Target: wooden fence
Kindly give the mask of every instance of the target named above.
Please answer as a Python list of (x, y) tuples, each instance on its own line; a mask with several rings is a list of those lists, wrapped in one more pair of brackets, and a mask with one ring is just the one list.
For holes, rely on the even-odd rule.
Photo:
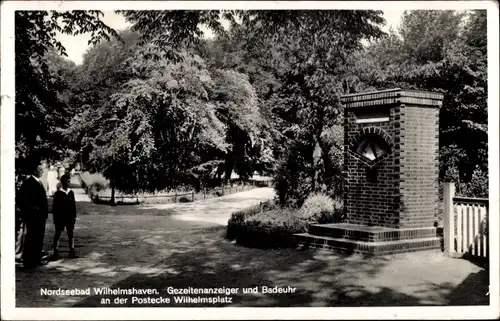
[(455, 257), (471, 256), (482, 258), (489, 258), (489, 235), (488, 230), (489, 208), (489, 203), (488, 199), (480, 198), (471, 198), (455, 196), (455, 187), (453, 183), (444, 183), (444, 252), (450, 256)]
[[(169, 203), (186, 202), (192, 202), (198, 200), (208, 199), (221, 196), (228, 195), (249, 190), (260, 187), (271, 187), (274, 181), (270, 180), (250, 180), (246, 185), (229, 185), (211, 189), (209, 190), (202, 190), (198, 193), (191, 191), (182, 193), (151, 195), (120, 195), (122, 194), (115, 195), (115, 202), (119, 204), (136, 203), (144, 203), (165, 202)], [(78, 177), (82, 186), (93, 202), (98, 203), (103, 202), (105, 203), (110, 201), (111, 197), (96, 194), (91, 191), (90, 186), (86, 186), (84, 181), (79, 174)]]

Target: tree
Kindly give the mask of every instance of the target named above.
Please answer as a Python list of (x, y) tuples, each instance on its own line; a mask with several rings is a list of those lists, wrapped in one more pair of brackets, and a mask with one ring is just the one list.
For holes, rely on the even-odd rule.
[[(118, 189), (124, 192), (155, 191), (187, 184), (199, 189), (207, 177), (206, 173), (219, 169), (229, 177), (234, 168), (242, 177), (248, 177), (256, 158), (255, 149), (265, 126), (260, 116), (255, 91), (248, 81), (246, 76), (230, 70), (208, 70), (202, 58), (186, 50), (175, 51), (182, 59), (174, 60), (164, 57), (154, 44), (142, 44), (137, 41), (137, 33), (126, 32), (121, 34), (122, 42), (113, 41), (101, 44), (88, 52), (80, 71), (81, 81), (79, 88), (81, 111), (74, 119), (67, 133), (71, 140), (81, 142), (81, 148), (86, 154), (86, 162), (93, 170), (100, 171), (110, 180), (112, 189)], [(100, 95), (92, 96), (95, 91)]]
[(256, 93), (254, 88), (249, 82), (247, 76), (231, 70), (218, 70), (215, 74), (215, 83), (214, 98), (217, 103), (217, 109), (218, 117), (227, 127), (226, 141), (230, 147), (226, 154), (224, 170), (226, 180), (229, 179), (234, 168), (241, 178), (246, 180), (253, 175), (254, 151), (255, 143), (262, 131), (266, 129), (264, 119), (261, 117)]
[[(333, 186), (334, 176), (339, 177), (339, 171), (332, 166), (331, 155), (332, 144), (324, 139), (324, 132), (339, 124), (340, 106), (337, 96), (343, 92), (342, 85), (347, 68), (342, 68), (350, 54), (361, 48), (361, 39), (380, 38), (383, 34), (378, 25), (383, 23), (381, 12), (371, 11), (215, 11), (209, 13), (179, 11), (174, 13), (166, 12), (143, 12), (125, 13), (128, 21), (134, 24), (133, 29), (147, 31), (146, 38), (156, 41), (169, 43), (181, 33), (192, 43), (199, 43), (201, 35), (200, 24), (204, 24), (213, 30), (220, 37), (205, 48), (206, 56), (214, 58), (213, 65), (234, 68), (249, 75), (251, 83), (255, 85), (261, 105), (261, 111), (276, 132), (275, 137), (278, 157), (295, 158), (289, 162), (282, 161), (283, 166), (294, 164), (294, 169), (279, 171), (291, 175), (283, 178), (285, 186), (290, 186), (290, 191), (297, 190), (291, 180), (307, 181), (297, 176), (297, 171), (307, 171), (306, 177), (317, 176), (312, 155), (318, 145), (321, 152), (324, 185)], [(229, 19), (231, 27), (229, 32), (221, 28), (219, 17)], [(316, 182), (312, 179), (311, 186), (298, 199), (299, 204), (315, 186)], [(183, 29), (184, 21), (190, 21), (194, 26)], [(168, 29), (162, 29), (159, 22), (168, 25)]]
[[(109, 104), (110, 97), (119, 91), (125, 83), (134, 77), (134, 72), (127, 63), (139, 48), (137, 44), (138, 34), (126, 30), (119, 33), (118, 37), (100, 43), (88, 49), (84, 56), (83, 62), (75, 71), (76, 76), (71, 88), (70, 103), (77, 117), (73, 121), (65, 133), (69, 138), (69, 147), (75, 151), (73, 162), (82, 161), (89, 169), (94, 170), (89, 161), (93, 148), (93, 140), (97, 135), (100, 123), (95, 121), (104, 117)], [(107, 121), (101, 125), (105, 127), (111, 123)]]
[(248, 80), (255, 89), (258, 101), (257, 105), (265, 124), (266, 129), (259, 132), (258, 139), (253, 149), (255, 157), (252, 167), (257, 171), (271, 176), (276, 168), (276, 159), (279, 158), (277, 146), (281, 146), (280, 140), (279, 119), (272, 113), (272, 107), (266, 102), (275, 88), (279, 87), (277, 76), (279, 72), (280, 61), (286, 61), (277, 57), (280, 53), (275, 48), (272, 38), (265, 41), (256, 41), (254, 30), (243, 26), (238, 26), (230, 29), (227, 36), (203, 41), (199, 44), (197, 52), (202, 56), (207, 63), (207, 67), (212, 70), (223, 69), (229, 69), (248, 76)]
[[(282, 143), (281, 153), (287, 150), (303, 154), (303, 170), (312, 164), (315, 145), (320, 147), (324, 176), (331, 178), (333, 174), (330, 157), (333, 144), (324, 133), (338, 124), (339, 107), (338, 94), (342, 92), (342, 66), (349, 54), (360, 48), (362, 38), (378, 38), (383, 34), (377, 25), (383, 22), (380, 12), (364, 11), (154, 11), (121, 12), (132, 25), (132, 31), (140, 34), (139, 50), (134, 49), (134, 57), (123, 64), (134, 74), (123, 82), (119, 81), (98, 99), (88, 99), (89, 107), (79, 116), (86, 123), (76, 127), (75, 133), (88, 132), (89, 160), (113, 180), (113, 185), (124, 191), (155, 190), (179, 184), (209, 167), (217, 166), (219, 178), (224, 171), (226, 179), (234, 168), (243, 177), (248, 177), (255, 168), (270, 158), (269, 148), (265, 151), (272, 127), (278, 127), (274, 132)], [(231, 35), (220, 24), (220, 17), (230, 20), (235, 41), (243, 46), (247, 54), (240, 57), (235, 53), (232, 61), (215, 62), (208, 65), (197, 55), (201, 42), (201, 24), (207, 25), (222, 41)], [(271, 46), (277, 48), (263, 58), (259, 58), (258, 49)], [(316, 169), (303, 171), (306, 177), (316, 177)], [(241, 57), (245, 63), (244, 68), (233, 69)], [(246, 42), (240, 42), (245, 34), (253, 36)], [(98, 106), (94, 103), (102, 98), (104, 103)]]
[[(232, 36), (224, 49), (244, 48), (245, 53), (241, 56), (232, 52), (226, 60), (226, 53), (212, 51), (222, 65), (237, 65), (242, 61), (239, 71), (245, 71), (256, 86), (261, 103), (261, 109), (271, 125), (277, 129), (277, 156), (285, 158), (281, 161), (282, 167), (277, 175), (278, 189), (285, 188), (283, 202), (296, 202), (299, 206), (310, 192), (319, 187), (314, 177), (318, 177), (313, 155), (318, 146), (321, 153), (321, 165), (324, 178), (321, 185), (333, 186), (334, 177), (339, 178), (330, 158), (332, 145), (323, 133), (339, 123), (341, 111), (338, 95), (343, 92), (342, 85), (347, 57), (362, 47), (361, 40), (381, 37), (383, 33), (378, 26), (384, 22), (379, 11), (219, 11), (201, 12), (193, 11), (124, 13), (128, 21), (134, 24), (132, 29), (142, 31), (145, 38), (160, 43), (170, 44), (180, 37), (188, 43), (199, 43), (202, 35), (200, 25), (205, 24), (219, 36), (219, 43), (225, 43), (228, 37)], [(231, 33), (221, 28), (220, 17), (230, 20)], [(186, 20), (190, 26), (185, 28)]]
[(59, 158), (60, 142), (53, 137), (59, 128), (64, 126), (65, 104), (61, 102), (57, 92), (57, 85), (53, 81), (46, 58), (50, 50), (55, 49), (58, 54), (66, 55), (64, 46), (56, 39), (56, 32), (70, 34), (91, 33), (90, 43), (96, 43), (103, 39), (109, 39), (109, 35), (115, 35), (114, 30), (105, 25), (100, 19), (102, 13), (98, 11), (70, 11), (66, 12), (46, 11), (15, 11), (15, 58), (16, 72), (15, 76), (16, 94), (15, 100), (16, 104), (16, 172), (21, 175), (30, 167), (37, 164), (43, 159)]
[[(372, 45), (365, 51), (359, 54), (355, 71), (365, 86), (379, 89), (388, 85), (396, 87), (403, 87), (443, 92), (445, 96), (440, 112), (440, 179), (447, 181), (453, 181), (461, 186), (473, 180), (475, 175), (484, 176), (480, 173), (487, 173), (487, 66), (486, 37), (486, 12), (480, 10), (464, 14), (451, 11), (418, 10), (404, 13), (400, 29), (401, 38), (393, 32), (390, 37)], [(478, 190), (465, 188), (464, 190)]]
[(279, 185), (286, 187), (284, 201), (299, 206), (312, 191), (323, 190), (333, 195), (341, 195), (341, 168), (337, 158), (331, 158), (339, 153), (332, 153), (332, 148), (341, 148), (327, 133), (332, 132), (342, 124), (342, 108), (338, 96), (344, 93), (343, 83), (347, 69), (348, 57), (361, 48), (361, 40), (381, 37), (383, 33), (370, 23), (383, 23), (377, 12), (318, 12), (292, 13), (293, 21), (300, 21), (300, 28), (296, 28), (292, 25), (282, 29), (277, 37), (277, 49), (286, 60), (280, 63), (281, 71), (277, 75), (280, 86), (274, 89), (268, 101), (274, 113), (281, 119), (282, 133), (286, 138), (284, 146), (287, 151), (281, 166), (292, 168), (280, 170), (291, 174), (286, 176), (277, 175), (278, 181), (283, 180)]

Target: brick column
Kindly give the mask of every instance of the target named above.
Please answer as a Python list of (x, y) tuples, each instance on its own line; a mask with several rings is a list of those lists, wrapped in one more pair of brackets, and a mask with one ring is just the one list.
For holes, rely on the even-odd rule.
[[(436, 219), (438, 207), (438, 182), (439, 156), (438, 152), (439, 108), (442, 98), (442, 94), (410, 90), (397, 89), (371, 93), (350, 95), (342, 97), (345, 106), (344, 129), (344, 149), (345, 207), (348, 223), (397, 228), (409, 228), (432, 227)], [(385, 157), (371, 161), (356, 153), (356, 146), (368, 135), (379, 135), (390, 145), (389, 153)]]

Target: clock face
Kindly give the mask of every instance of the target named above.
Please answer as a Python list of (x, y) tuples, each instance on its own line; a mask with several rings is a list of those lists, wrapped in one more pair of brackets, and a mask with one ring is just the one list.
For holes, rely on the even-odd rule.
[(385, 140), (379, 136), (370, 135), (362, 139), (357, 148), (356, 152), (361, 155), (372, 161), (376, 159), (385, 155), (389, 151), (389, 147)]

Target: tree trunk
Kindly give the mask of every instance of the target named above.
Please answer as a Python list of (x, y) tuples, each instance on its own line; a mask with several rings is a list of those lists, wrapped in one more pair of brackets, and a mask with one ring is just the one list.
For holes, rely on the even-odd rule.
[(110, 205), (112, 206), (116, 206), (115, 197), (115, 188), (113, 184), (111, 184), (111, 194)]
[(331, 147), (329, 144), (324, 143), (320, 137), (319, 147), (320, 145), (321, 151), (321, 155), (322, 161), (324, 168), (324, 182), (329, 188), (333, 177), (332, 169), (331, 160), (329, 156), (329, 151)]

